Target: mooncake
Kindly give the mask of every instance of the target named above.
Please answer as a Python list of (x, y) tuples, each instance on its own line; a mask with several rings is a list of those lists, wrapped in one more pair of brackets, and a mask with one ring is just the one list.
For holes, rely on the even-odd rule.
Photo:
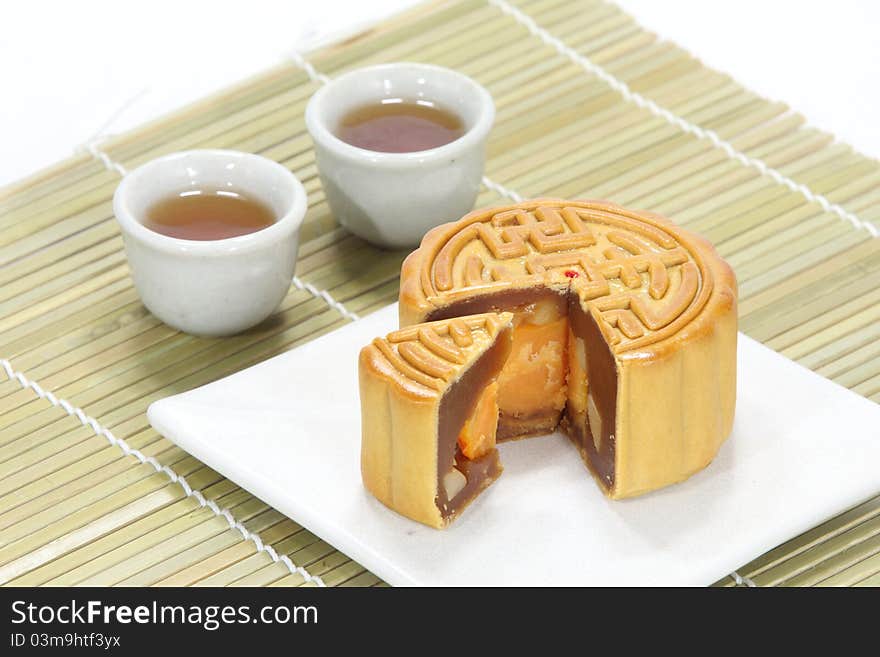
[(388, 507), (412, 519), (437, 528), (444, 527), (502, 473), (496, 446), (498, 376), (511, 350), (512, 313), (488, 313), (419, 324), (374, 340), (360, 351), (359, 378), (362, 418), (361, 469), (365, 487)]
[(683, 480), (709, 464), (732, 429), (736, 386), (737, 296), (735, 275), (709, 242), (655, 214), (629, 210), (607, 202), (536, 199), (513, 205), (474, 211), (458, 221), (432, 229), (402, 265), (399, 312), (401, 326), (494, 312), (512, 312), (511, 353), (497, 377), (498, 440), (515, 439), (560, 429), (567, 434), (606, 495), (615, 499), (638, 495)]

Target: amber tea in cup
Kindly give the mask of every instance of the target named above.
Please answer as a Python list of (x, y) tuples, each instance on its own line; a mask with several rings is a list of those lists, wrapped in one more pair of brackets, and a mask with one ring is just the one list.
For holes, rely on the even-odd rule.
[(484, 169), (487, 137), (494, 119), (494, 104), (488, 91), (466, 76), (450, 69), (426, 64), (397, 62), (356, 69), (339, 75), (320, 87), (309, 100), (305, 111), (306, 126), (314, 144), (318, 171), (329, 208), (339, 224), (359, 237), (383, 248), (415, 248), (430, 228), (459, 218), (471, 210), (479, 193)]
[(202, 241), (221, 240), (248, 234), (261, 230), (275, 223), (276, 217), (268, 205), (244, 193), (225, 189), (190, 189), (158, 201), (147, 209), (143, 224), (153, 231), (173, 238)]
[(455, 114), (431, 102), (423, 100), (411, 101), (400, 98), (386, 98), (378, 102), (357, 107), (343, 116), (338, 126), (337, 135), (342, 141), (360, 148), (377, 152), (400, 153), (423, 151), (439, 147), (454, 141), (463, 135), (465, 130), (462, 120)]

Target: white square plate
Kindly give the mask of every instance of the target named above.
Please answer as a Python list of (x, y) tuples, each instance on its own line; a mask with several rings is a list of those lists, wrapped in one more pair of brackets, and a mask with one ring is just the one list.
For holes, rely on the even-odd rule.
[(361, 346), (397, 327), (397, 306), (392, 306), (274, 358), (206, 386), (155, 402), (147, 412), (152, 426), (193, 455), (292, 518), (393, 585), (707, 585), (787, 539), (880, 492), (880, 407), (817, 375), (743, 335), (739, 336), (737, 413), (733, 433), (711, 466), (685, 482), (633, 500), (613, 502), (603, 498), (572, 445), (560, 434), (501, 445), (504, 473), (448, 530), (438, 532), (397, 515), (370, 496), (361, 485), (359, 464), (360, 424), (356, 357)]

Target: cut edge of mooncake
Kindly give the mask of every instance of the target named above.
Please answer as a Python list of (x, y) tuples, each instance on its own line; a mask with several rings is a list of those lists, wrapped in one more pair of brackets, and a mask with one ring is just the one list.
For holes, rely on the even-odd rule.
[(436, 528), (443, 528), (499, 476), (502, 470), (495, 443), (497, 420), (497, 378), (511, 348), (512, 313), (486, 313), (420, 324), (395, 331), (360, 350), (359, 369), (362, 416), (361, 472), (365, 487), (386, 506), (407, 517)]

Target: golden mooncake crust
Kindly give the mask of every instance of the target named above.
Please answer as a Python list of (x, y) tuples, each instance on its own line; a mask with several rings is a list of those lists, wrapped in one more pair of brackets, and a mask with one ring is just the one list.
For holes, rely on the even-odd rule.
[(377, 338), (361, 352), (361, 362), (395, 389), (396, 394), (422, 399), (438, 398), (459, 373), (463, 366), (481, 352), (497, 338), (498, 332), (511, 323), (511, 313), (484, 313), (422, 324), (418, 326), (406, 327), (391, 333), (383, 338)]
[(361, 467), (364, 484), (371, 493), (387, 506), (412, 519), (437, 528), (445, 526), (450, 519), (438, 506), (438, 436), (439, 416), (443, 395), (500, 339), (508, 339), (513, 317), (510, 313), (488, 313), (426, 323), (399, 330), (377, 339), (361, 350), (359, 364), (362, 428)]

